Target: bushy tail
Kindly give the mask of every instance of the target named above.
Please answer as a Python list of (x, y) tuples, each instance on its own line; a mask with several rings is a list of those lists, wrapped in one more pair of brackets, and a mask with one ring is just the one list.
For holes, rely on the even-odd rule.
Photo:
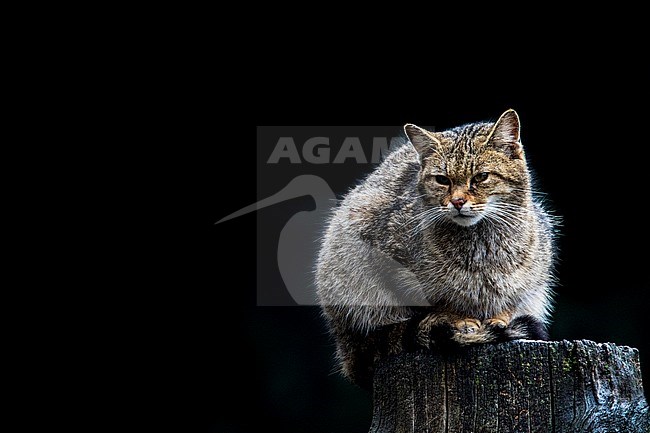
[(491, 341), (500, 342), (522, 339), (537, 340), (548, 340), (549, 336), (545, 326), (541, 321), (531, 316), (527, 315), (514, 318), (505, 329), (496, 327), (490, 327), (489, 332), (492, 337)]

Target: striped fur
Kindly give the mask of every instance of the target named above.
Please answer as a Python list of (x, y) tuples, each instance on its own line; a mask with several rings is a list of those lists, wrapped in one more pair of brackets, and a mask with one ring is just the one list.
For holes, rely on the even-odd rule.
[(440, 347), (449, 344), (463, 345), (521, 338), (544, 338), (551, 311), (554, 222), (534, 192), (519, 134), (519, 117), (509, 109), (497, 122), (479, 122), (441, 132), (426, 131), (414, 125), (404, 126), (409, 142), (394, 152), (367, 178), (347, 195), (328, 222), (317, 264), (316, 279), (318, 294), (326, 318), (337, 343), (337, 352), (343, 374), (362, 386), (369, 386), (374, 364), (378, 358), (403, 351)]

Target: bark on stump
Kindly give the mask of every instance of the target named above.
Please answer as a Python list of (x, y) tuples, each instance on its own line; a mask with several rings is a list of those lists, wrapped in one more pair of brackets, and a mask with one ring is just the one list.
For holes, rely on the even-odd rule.
[(374, 380), (374, 409), (371, 433), (421, 432), (450, 433), (504, 433), (527, 432), (556, 433), (650, 433), (650, 424), (648, 406), (643, 391), (638, 350), (609, 343), (599, 344), (586, 340), (549, 342), (535, 341), (517, 341), (496, 345), (481, 345), (465, 348), (452, 353), (407, 353), (387, 359), (378, 366)]

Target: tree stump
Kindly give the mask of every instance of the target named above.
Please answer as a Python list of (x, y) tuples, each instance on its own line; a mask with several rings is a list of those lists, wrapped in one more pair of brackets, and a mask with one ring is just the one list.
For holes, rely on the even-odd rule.
[(638, 350), (609, 343), (599, 344), (586, 340), (549, 342), (539, 341), (516, 341), (495, 345), (472, 346), (448, 353), (406, 353), (386, 359), (378, 365), (374, 380), (372, 433), (420, 432), (451, 433), (516, 433), (520, 432), (561, 433), (650, 433), (649, 407), (643, 393)]

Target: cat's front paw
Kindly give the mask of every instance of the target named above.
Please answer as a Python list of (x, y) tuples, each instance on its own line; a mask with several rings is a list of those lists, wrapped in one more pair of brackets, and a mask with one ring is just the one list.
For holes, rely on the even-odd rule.
[(426, 348), (430, 348), (432, 344), (444, 344), (451, 340), (463, 345), (473, 343), (480, 336), (482, 327), (481, 321), (475, 318), (466, 318), (455, 314), (439, 313), (431, 313), (419, 322), (416, 340), (419, 345)]
[(497, 329), (501, 330), (506, 329), (509, 325), (512, 319), (512, 314), (509, 312), (505, 312), (500, 314), (493, 317), (487, 319), (483, 322), (486, 326)]
[(481, 328), (482, 324), (478, 319), (470, 318), (465, 318), (458, 320), (453, 323), (453, 327), (455, 331), (461, 334), (474, 334), (478, 332)]
[(450, 339), (461, 345), (465, 345), (484, 342), (487, 341), (487, 336), (484, 325), (480, 320), (473, 318), (465, 318), (455, 321), (452, 325), (452, 337)]
[[(481, 321), (473, 319), (464, 319), (456, 323), (456, 332), (452, 335), (452, 340), (461, 345), (465, 345), (481, 343), (486, 343), (504, 341), (511, 339), (509, 335), (510, 327), (512, 319), (512, 313), (507, 311)], [(469, 329), (467, 324), (468, 320), (470, 324)], [(476, 323), (478, 323), (478, 328), (476, 329)]]

